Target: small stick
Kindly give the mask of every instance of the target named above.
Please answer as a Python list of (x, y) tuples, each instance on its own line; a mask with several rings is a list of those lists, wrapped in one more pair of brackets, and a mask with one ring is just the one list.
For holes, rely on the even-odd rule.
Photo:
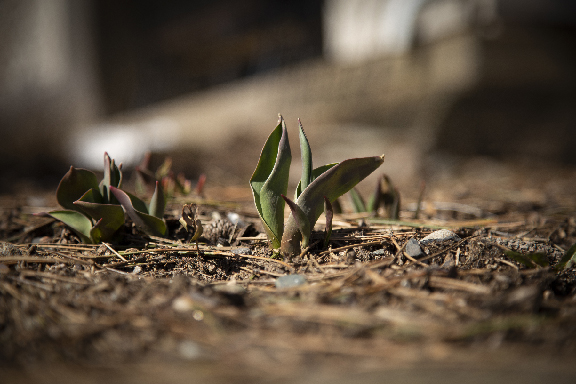
[(123, 261), (126, 262), (127, 260), (116, 251), (107, 243), (103, 243), (107, 248), (119, 258)]

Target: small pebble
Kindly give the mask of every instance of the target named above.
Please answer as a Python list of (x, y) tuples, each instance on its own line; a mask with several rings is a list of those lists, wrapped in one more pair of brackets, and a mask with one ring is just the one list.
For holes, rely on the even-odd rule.
[(283, 288), (289, 288), (305, 284), (306, 280), (305, 276), (297, 274), (293, 274), (291, 275), (287, 275), (281, 276), (277, 278), (275, 284), (276, 288), (282, 289)]
[(423, 253), (419, 243), (417, 239), (413, 238), (410, 238), (406, 244), (405, 249), (406, 253), (411, 257), (414, 258), (421, 256)]
[(237, 248), (231, 249), (231, 252), (235, 254), (241, 254), (248, 255), (252, 255), (252, 252), (250, 248), (244, 247), (241, 247)]
[(420, 241), (421, 244), (425, 244), (431, 242), (439, 242), (451, 240), (457, 241), (461, 238), (458, 236), (453, 232), (449, 230), (445, 229), (441, 229), (436, 231), (435, 231), (430, 234), (422, 239)]
[(373, 252), (372, 251), (372, 255), (377, 256), (383, 255), (387, 252), (383, 249), (378, 249), (380, 250), (377, 250)]

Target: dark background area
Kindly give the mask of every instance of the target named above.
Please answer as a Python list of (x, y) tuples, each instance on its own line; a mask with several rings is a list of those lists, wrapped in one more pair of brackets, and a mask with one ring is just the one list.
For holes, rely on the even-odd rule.
[[(0, 162), (0, 193), (14, 191), (15, 180), (26, 180), (37, 186), (52, 186), (71, 164), (69, 136), (82, 128), (190, 95), (200, 95), (221, 85), (257, 78), (271, 79), (270, 88), (276, 87), (274, 73), (314, 62), (317, 68), (294, 82), (301, 90), (302, 105), (327, 106), (321, 117), (331, 116), (330, 124), (368, 124), (388, 132), (402, 131), (409, 142), (414, 135), (425, 137), (432, 144), (416, 148), (416, 152), (437, 153), (450, 156), (486, 156), (496, 159), (529, 159), (566, 165), (576, 165), (573, 149), (576, 144), (576, 4), (566, 0), (494, 1), (496, 13), (487, 23), (477, 15), (489, 1), (431, 1), (423, 3), (422, 11), (442, 3), (468, 10), (465, 27), (432, 40), (423, 38), (417, 22), (409, 50), (391, 55), (380, 52), (351, 64), (331, 60), (327, 53), (326, 10), (338, 1), (305, 1), (275, 2), (259, 0), (237, 1), (136, 1), (4, 0), (0, 2)], [(435, 89), (433, 72), (450, 79), (452, 63), (459, 60), (459, 54), (444, 54), (433, 47), (463, 36), (474, 43), (473, 79), (463, 87)], [(423, 110), (439, 111), (430, 121), (414, 131)], [(385, 82), (395, 82), (400, 67), (407, 68), (405, 85), (379, 86)], [(305, 88), (306, 83), (315, 84), (322, 75), (333, 88)], [(366, 0), (363, 4), (380, 12), (382, 3)], [(366, 22), (365, 29), (380, 25)]]
[(211, 1), (122, 1), (107, 0), (94, 2), (94, 21), (99, 62), (99, 74), (105, 102), (105, 113), (110, 114), (138, 107), (248, 76), (258, 74), (322, 54), (322, 0), (275, 2), (258, 0), (236, 1), (229, 0)]

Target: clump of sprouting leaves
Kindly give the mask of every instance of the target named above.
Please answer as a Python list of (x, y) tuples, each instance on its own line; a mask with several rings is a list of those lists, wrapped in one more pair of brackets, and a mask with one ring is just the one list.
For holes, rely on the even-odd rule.
[(75, 231), (84, 243), (95, 243), (112, 241), (120, 237), (120, 232), (125, 222), (125, 212), (137, 226), (148, 235), (161, 236), (166, 235), (167, 228), (163, 218), (165, 206), (165, 197), (161, 186), (157, 182), (149, 205), (137, 197), (120, 189), (123, 179), (122, 164), (118, 165), (105, 152), (104, 157), (104, 178), (99, 183), (95, 172), (71, 166), (60, 182), (56, 193), (57, 201), (65, 209), (45, 213), (64, 223)]
[[(145, 194), (154, 188), (155, 182), (159, 181), (163, 189), (165, 195), (167, 199), (177, 196), (189, 196), (192, 192), (192, 181), (186, 178), (183, 172), (175, 174), (172, 168), (172, 157), (166, 157), (161, 165), (154, 171), (150, 170), (151, 153), (147, 152), (143, 160), (136, 168), (136, 190), (138, 194)], [(194, 190), (196, 196), (202, 196), (204, 185), (207, 177), (203, 174), (201, 174)]]
[[(339, 197), (346, 193), (380, 166), (384, 161), (384, 156), (379, 156), (349, 159), (339, 163), (328, 164), (313, 169), (311, 149), (302, 126), (299, 120), (299, 134), (302, 164), (302, 175), (295, 194), (295, 202), (286, 197), (291, 159), (291, 153), (286, 126), (283, 118), (280, 115), (278, 124), (265, 143), (257, 166), (250, 180), (255, 204), (272, 247), (278, 249), (287, 258), (291, 258), (308, 247), (311, 232), (322, 212), (326, 212), (326, 233), (325, 244), (329, 240), (331, 229), (332, 203)], [(284, 226), (284, 212), (285, 202), (289, 206), (291, 213)]]
[(203, 227), (198, 214), (198, 206), (195, 204), (187, 204), (183, 205), (181, 217), (179, 221), (184, 228), (190, 235), (190, 242), (195, 241), (198, 254), (200, 254), (200, 251), (198, 243), (198, 238), (202, 235), (203, 231)]
[(389, 176), (383, 175), (377, 182), (376, 188), (366, 203), (365, 201), (356, 188), (351, 189), (349, 193), (350, 199), (355, 212), (370, 212), (373, 216), (378, 216), (378, 211), (381, 206), (383, 209), (383, 217), (394, 220), (399, 220), (400, 204), (400, 195), (398, 190), (393, 184)]

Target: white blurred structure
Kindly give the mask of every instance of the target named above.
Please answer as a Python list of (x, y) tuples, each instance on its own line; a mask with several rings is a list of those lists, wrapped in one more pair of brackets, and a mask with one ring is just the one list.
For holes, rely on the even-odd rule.
[(119, 163), (130, 165), (140, 163), (148, 151), (156, 152), (167, 152), (179, 145), (180, 128), (172, 119), (165, 117), (159, 117), (137, 124), (105, 123), (91, 126), (91, 129), (73, 133), (70, 142), (76, 166), (92, 169), (97, 169), (101, 167), (103, 153), (106, 152)]
[[(454, 109), (464, 110), (458, 100), (484, 87), (486, 103), (468, 101), (470, 110), (494, 111), (491, 101), (507, 88), (516, 91), (499, 103), (501, 116), (510, 116), (510, 106), (518, 109), (520, 118), (528, 111), (542, 110), (542, 100), (550, 100), (548, 92), (557, 95), (558, 104), (519, 125), (548, 133), (538, 119), (547, 122), (549, 116), (567, 116), (560, 128), (572, 126), (573, 61), (567, 48), (573, 46), (572, 32), (557, 28), (562, 22), (574, 29), (573, 2), (562, 0), (324, 0), (323, 31), (313, 30), (319, 46), (322, 34), (324, 55), (272, 70), (232, 80), (191, 94), (183, 83), (181, 96), (129, 110), (131, 103), (122, 104), (115, 116), (102, 115), (114, 92), (129, 100), (141, 98), (150, 89), (180, 85), (177, 72), (169, 83), (155, 72), (135, 71), (133, 66), (147, 61), (137, 55), (109, 63), (116, 71), (111, 78), (100, 72), (104, 55), (99, 49), (97, 32), (108, 31), (107, 25), (99, 25), (98, 0), (0, 0), (0, 135), (2, 171), (18, 175), (35, 168), (42, 174), (55, 158), (81, 166), (100, 168), (104, 150), (127, 165), (137, 163), (146, 151), (195, 150), (224, 155), (248, 150), (247, 156), (235, 156), (234, 165), (259, 152), (259, 147), (281, 112), (291, 126), (299, 116), (319, 142), (336, 146), (341, 138), (352, 136), (341, 150), (354, 149), (354, 156), (364, 148), (383, 147), (385, 153), (399, 152), (387, 158), (387, 165), (399, 158), (398, 173), (409, 175), (407, 157), (416, 167), (422, 162), (420, 157), (446, 135), (438, 129)], [(454, 123), (456, 131), (471, 132), (475, 122), (478, 127), (470, 139), (470, 153), (477, 144), (480, 133), (491, 127), (495, 133), (509, 131), (511, 125), (504, 119), (472, 119), (468, 110), (462, 120)], [(293, 33), (294, 29), (281, 27), (271, 39), (253, 39), (252, 30), (237, 48), (251, 51), (253, 41), (274, 45), (275, 38), (285, 36), (305, 45), (310, 35)], [(125, 33), (139, 41), (150, 20), (145, 19), (138, 28), (125, 22), (131, 14), (109, 12)], [(195, 72), (193, 60), (204, 52), (188, 52), (191, 61), (183, 64), (161, 50), (151, 57), (174, 65), (176, 70)], [(222, 55), (209, 62), (230, 64), (229, 39), (225, 35), (219, 47), (206, 45)], [(213, 24), (224, 14), (231, 26), (239, 16), (220, 5), (208, 20)], [(188, 31), (189, 18), (183, 17), (171, 28), (154, 30), (161, 38), (168, 31)], [(110, 37), (117, 45), (111, 56), (133, 47), (113, 32)], [(189, 41), (177, 33), (171, 48), (177, 52), (189, 48)], [(139, 88), (125, 87), (124, 79), (143, 85)], [(461, 136), (449, 145), (463, 148)], [(524, 84), (534, 85), (532, 94), (524, 91)], [(365, 131), (367, 140), (347, 145), (362, 136)], [(524, 96), (533, 104), (515, 101)], [(0, 173), (0, 182), (12, 179)], [(320, 17), (320, 7), (315, 7), (313, 13)], [(510, 26), (508, 20), (524, 22)], [(318, 160), (338, 161), (341, 157)], [(216, 5), (231, 4), (215, 0)], [(550, 91), (552, 83), (561, 85)], [(105, 2), (113, 7), (121, 3)], [(213, 161), (203, 155), (201, 161)], [(548, 90), (540, 95), (538, 89)]]
[[(287, 119), (301, 117), (310, 124), (324, 123), (335, 124), (340, 119), (350, 120), (348, 113), (362, 113), (356, 103), (372, 109), (367, 115), (380, 106), (390, 109), (416, 102), (429, 93), (460, 92), (474, 84), (477, 78), (479, 56), (471, 32), (476, 26), (491, 23), (495, 18), (495, 0), (327, 0), (324, 5), (324, 43), (326, 60), (311, 67), (247, 79), (172, 102), (158, 104), (153, 113), (143, 111), (128, 122), (113, 123), (110, 127), (121, 127), (121, 134), (104, 134), (100, 124), (76, 132), (71, 143), (75, 163), (94, 166), (100, 163), (102, 148), (128, 164), (135, 162), (148, 150), (158, 150), (157, 141), (145, 139), (150, 133), (149, 126), (160, 126), (147, 122), (157, 116), (170, 116), (172, 128), (162, 135), (177, 138), (169, 141), (180, 147), (215, 147), (223, 145), (240, 130), (250, 135), (274, 123), (274, 116), (281, 111)], [(432, 50), (422, 64), (415, 64), (407, 56), (417, 44), (437, 43), (451, 38), (455, 40), (442, 48)], [(402, 56), (399, 61), (377, 63), (378, 60)], [(388, 94), (393, 94), (396, 100), (392, 101)], [(356, 66), (351, 70), (344, 68), (350, 66)]]
[(496, 18), (496, 0), (326, 0), (324, 32), (325, 52), (328, 58), (343, 63), (360, 62), (384, 55), (404, 54), (414, 47), (416, 41), (426, 43), (463, 33), (475, 25), (492, 23)]

